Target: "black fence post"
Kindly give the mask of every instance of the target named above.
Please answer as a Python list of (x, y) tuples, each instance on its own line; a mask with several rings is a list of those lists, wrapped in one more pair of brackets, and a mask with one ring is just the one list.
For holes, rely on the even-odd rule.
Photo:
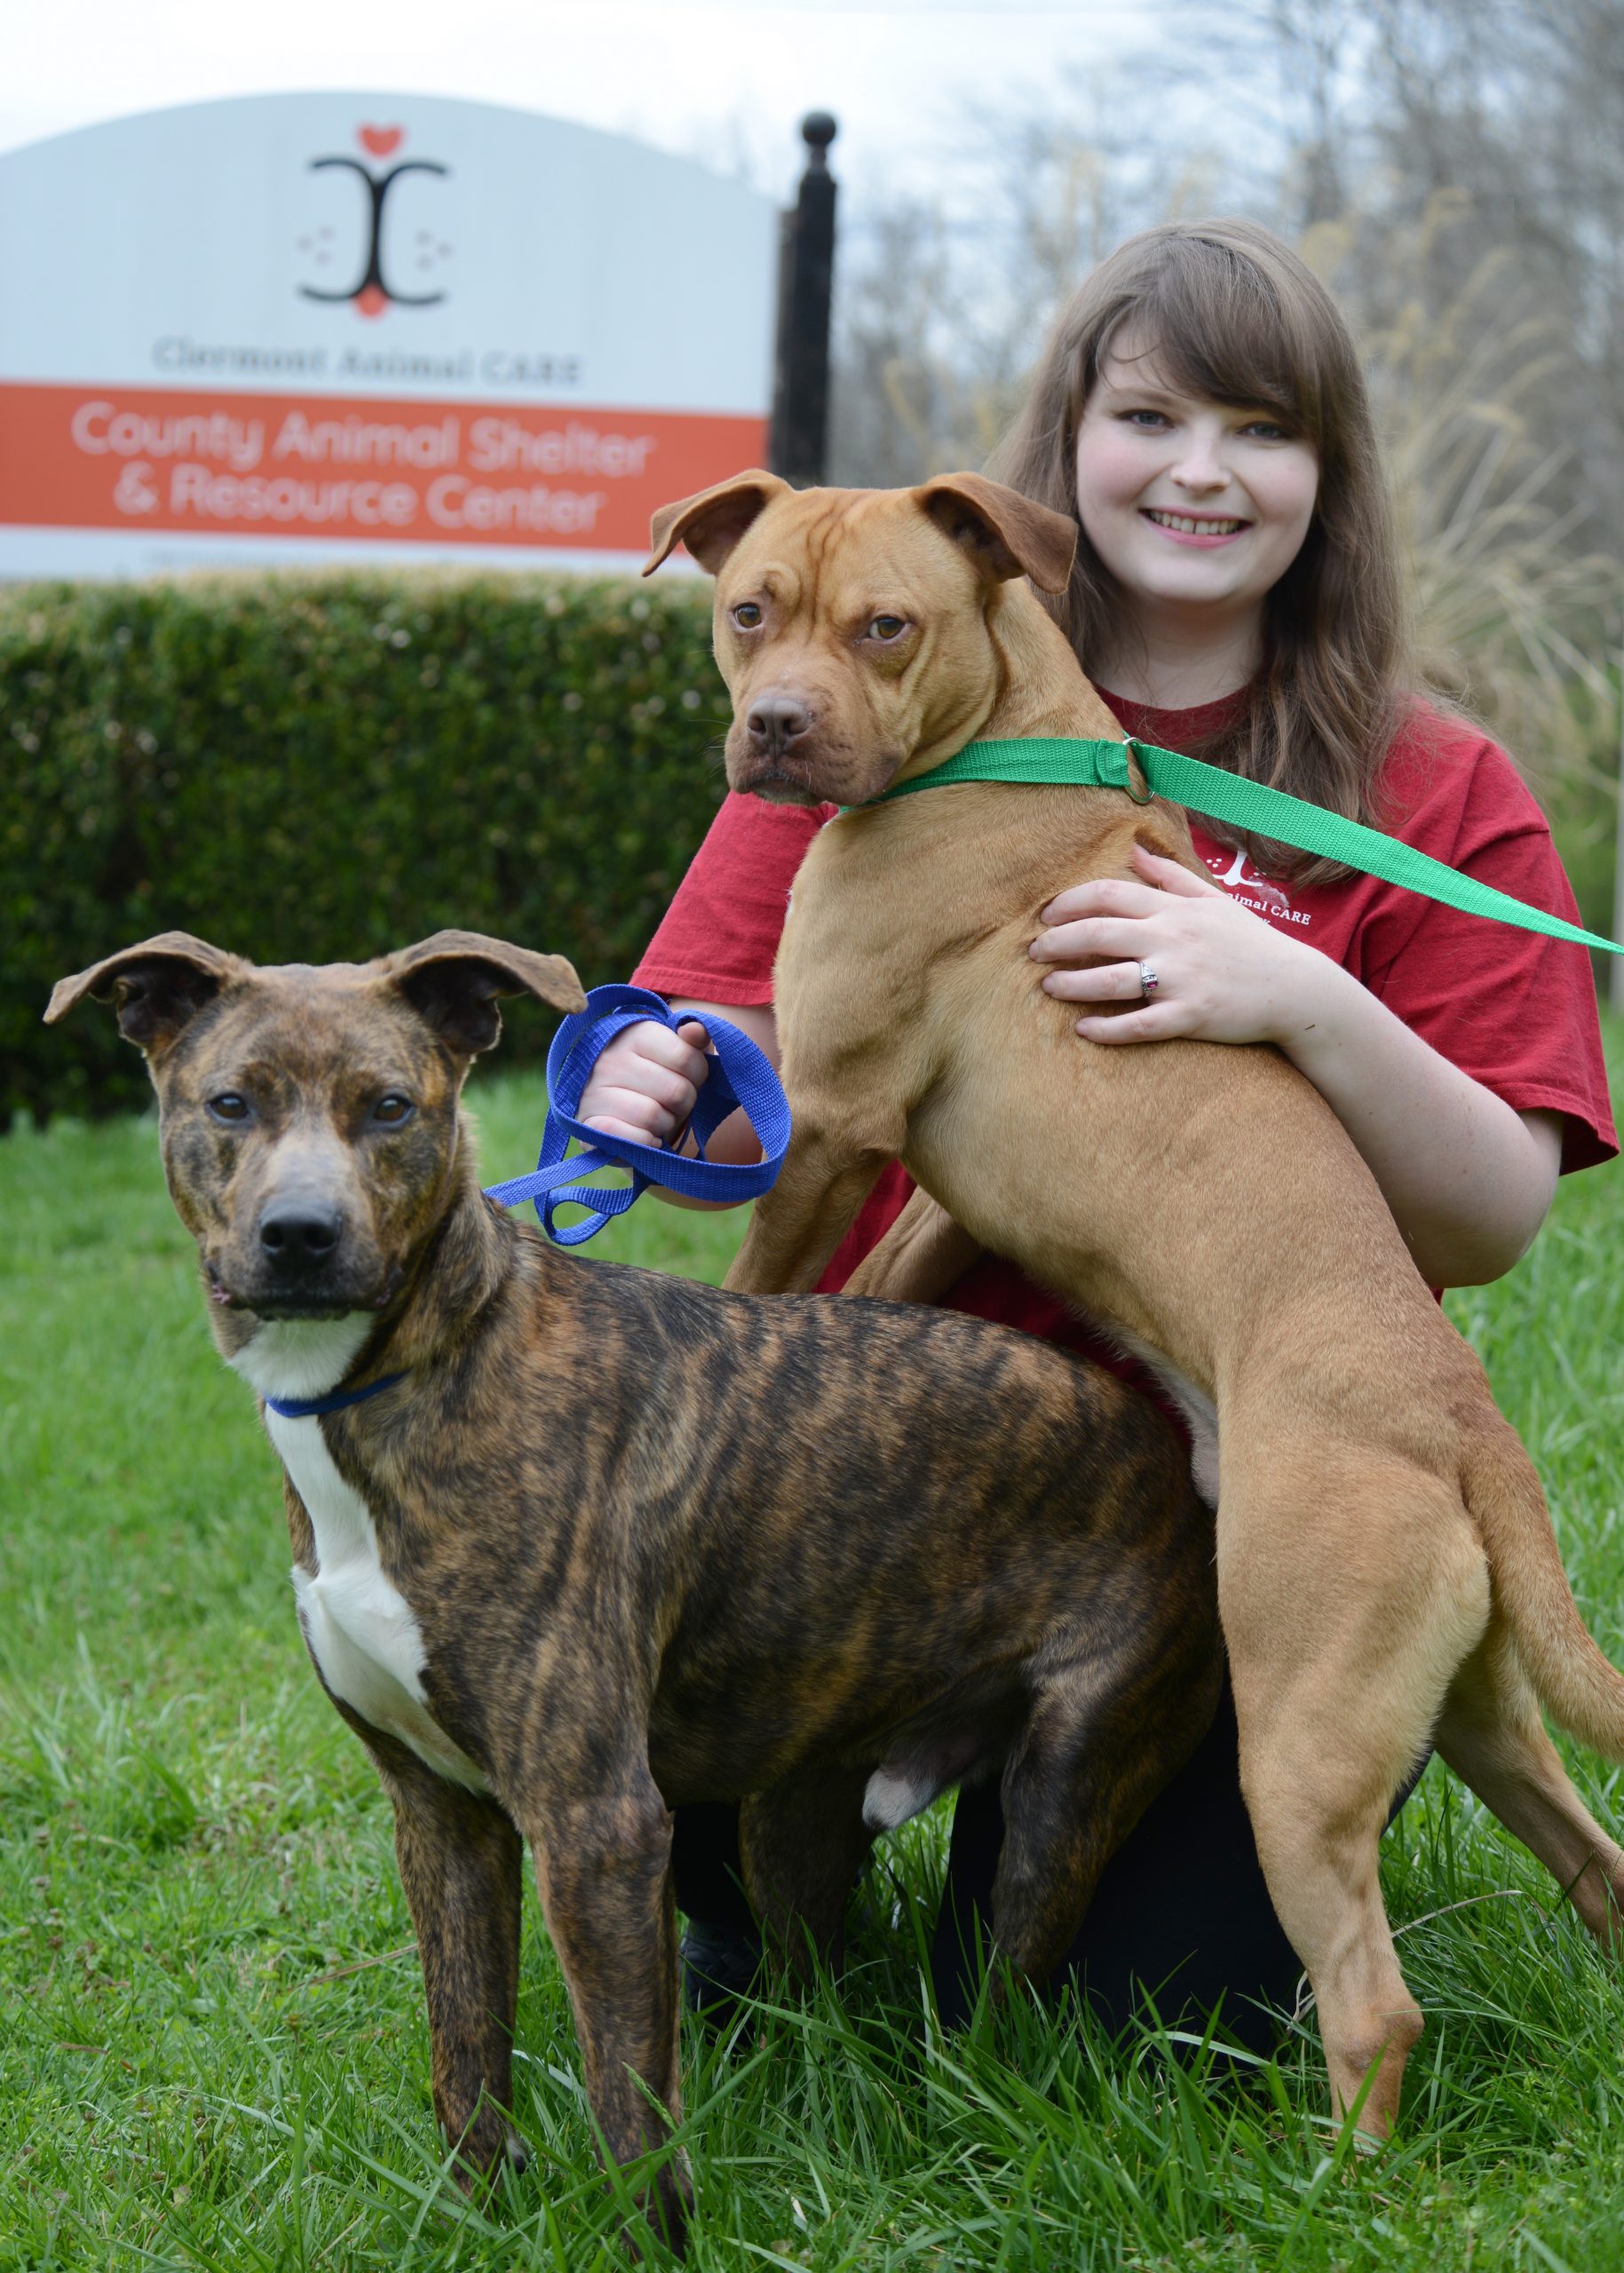
[(833, 115), (813, 111), (803, 119), (801, 131), (810, 154), (795, 205), (780, 217), (776, 349), (769, 456), (771, 469), (799, 486), (818, 485), (824, 479), (828, 421), (830, 316), (836, 227), (836, 185), (828, 168), (827, 152), (838, 130)]

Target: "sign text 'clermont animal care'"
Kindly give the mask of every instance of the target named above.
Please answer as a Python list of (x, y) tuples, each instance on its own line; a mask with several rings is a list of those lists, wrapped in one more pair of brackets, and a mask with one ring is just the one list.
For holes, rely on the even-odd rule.
[(413, 96), (303, 94), (214, 102), (123, 119), (0, 156), (0, 574), (127, 574), (266, 558), (443, 555), (490, 547), (511, 563), (621, 566), (644, 554), (651, 509), (763, 459), (770, 386), (777, 217), (769, 199), (630, 139), (506, 108)]

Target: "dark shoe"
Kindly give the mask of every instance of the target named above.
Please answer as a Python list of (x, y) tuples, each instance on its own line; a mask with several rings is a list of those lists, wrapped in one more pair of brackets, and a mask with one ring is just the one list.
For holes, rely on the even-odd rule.
[(734, 2016), (739, 2000), (751, 1990), (761, 1962), (762, 1944), (756, 1928), (716, 1924), (691, 1917), (679, 1943), (684, 2001), (686, 2008), (714, 2026), (726, 2026)]

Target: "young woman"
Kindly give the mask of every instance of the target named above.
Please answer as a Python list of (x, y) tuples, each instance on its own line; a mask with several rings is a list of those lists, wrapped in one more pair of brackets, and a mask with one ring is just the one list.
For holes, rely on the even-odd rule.
[[(1021, 416), (991, 471), (1080, 523), (1076, 570), (1053, 610), (1128, 734), (1219, 764), (1380, 828), (1515, 896), (1573, 918), (1573, 900), (1542, 817), (1509, 757), (1470, 725), (1420, 696), (1405, 639), (1402, 583), (1364, 388), (1351, 337), (1326, 291), (1283, 244), (1251, 224), (1171, 224), (1135, 237), (1089, 276), (1053, 331)], [(1033, 946), (1034, 984), (1077, 1006), (1079, 1036), (1116, 1049), (1178, 1037), (1276, 1046), (1321, 1090), (1372, 1170), (1425, 1279), (1436, 1287), (1493, 1280), (1524, 1254), (1547, 1213), (1557, 1176), (1615, 1151), (1588, 959), (1577, 948), (1460, 915), (1390, 886), (1196, 821), (1192, 833), (1212, 881), (1141, 853), (1138, 881), (1100, 881), (1059, 892)], [(1223, 2006), (1225, 2032), (1266, 2046), (1299, 1972), (1268, 1901), (1239, 1788), (1233, 1711), (1226, 1696), (1211, 1733), (1109, 1864), (1070, 1960), (1102, 2018), (1116, 2025), (1147, 1989), (1164, 2021)], [(702, 1017), (719, 1010), (772, 1049), (772, 967), (791, 879), (810, 839), (829, 814), (726, 799), (636, 976), (697, 1014), (681, 1035), (639, 1026), (606, 1052), (582, 1106), (583, 1119), (654, 1141), (680, 1127), (705, 1076)], [(748, 1976), (755, 1954), (729, 1810), (693, 1808), (678, 1814), (676, 1865), (692, 1972), (730, 1986)], [(962, 2015), (971, 1986), (961, 1952), (985, 1924), (1002, 1826), (995, 1788), (960, 1795), (934, 1969), (945, 2016)], [(953, 1306), (1040, 1333), (1132, 1374), (1048, 1295), (988, 1256), (953, 1290)], [(909, 1183), (896, 1168), (884, 1175), (821, 1284), (836, 1291), (900, 1212)]]

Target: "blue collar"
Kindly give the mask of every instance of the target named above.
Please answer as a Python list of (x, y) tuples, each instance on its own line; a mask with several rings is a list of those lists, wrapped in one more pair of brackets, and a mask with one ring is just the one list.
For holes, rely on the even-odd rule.
[(334, 1390), (324, 1396), (310, 1399), (281, 1399), (265, 1395), (263, 1400), (266, 1407), (281, 1417), (291, 1419), (324, 1415), (358, 1404), (392, 1387), (406, 1377), (404, 1372), (381, 1378), (368, 1386), (346, 1391)]

